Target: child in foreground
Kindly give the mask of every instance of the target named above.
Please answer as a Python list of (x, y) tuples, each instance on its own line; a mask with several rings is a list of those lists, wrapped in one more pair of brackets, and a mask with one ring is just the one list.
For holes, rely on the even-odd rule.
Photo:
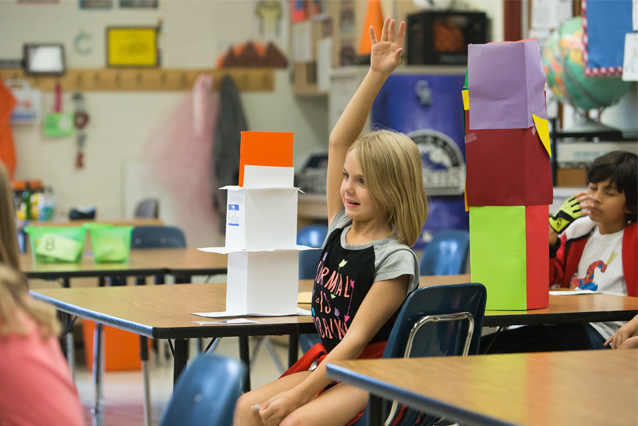
[[(312, 313), (322, 343), (315, 346), (278, 380), (242, 396), (236, 406), (234, 423), (241, 426), (256, 425), (344, 426), (356, 420), (365, 409), (368, 399), (368, 392), (340, 383), (334, 383), (326, 376), (325, 361), (381, 357), (398, 312), (407, 295), (419, 286), (418, 260), (410, 248), (416, 243), (427, 214), (427, 201), (423, 183), (421, 157), (414, 142), (403, 134), (386, 131), (372, 132), (359, 137), (376, 96), (389, 75), (400, 63), (406, 24), (400, 23), (397, 36), (395, 20), (385, 19), (380, 41), (371, 26), (370, 33), (372, 44), (370, 69), (330, 135), (327, 183), (327, 204), (330, 227), (322, 252), (313, 288)], [(315, 370), (309, 370), (314, 361), (320, 362)]]

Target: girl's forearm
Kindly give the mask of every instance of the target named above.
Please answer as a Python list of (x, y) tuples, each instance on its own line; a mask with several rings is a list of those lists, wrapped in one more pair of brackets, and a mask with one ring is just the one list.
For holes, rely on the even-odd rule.
[(306, 403), (333, 381), (333, 380), (327, 377), (326, 367), (327, 363), (341, 360), (356, 359), (362, 353), (365, 346), (354, 342), (349, 342), (345, 339), (330, 352), (313, 372), (313, 373), (302, 382), (295, 387), (295, 391), (304, 405)]
[(335, 126), (330, 136), (330, 144), (341, 146), (347, 148), (353, 143), (360, 134), (365, 124), (373, 103), (378, 93), (389, 75), (377, 71), (369, 70), (364, 79), (351, 99)]

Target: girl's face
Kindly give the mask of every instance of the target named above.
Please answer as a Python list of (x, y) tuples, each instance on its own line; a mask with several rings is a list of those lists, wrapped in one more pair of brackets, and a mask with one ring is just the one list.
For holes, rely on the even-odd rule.
[(609, 233), (616, 232), (622, 229), (626, 226), (626, 215), (628, 212), (626, 205), (626, 198), (625, 194), (618, 191), (615, 184), (610, 183), (611, 177), (603, 181), (595, 183), (589, 183), (587, 193), (592, 196), (589, 212), (589, 215), (592, 220), (598, 223), (601, 233)]
[(346, 215), (353, 220), (362, 221), (373, 219), (379, 217), (379, 212), (373, 206), (365, 184), (365, 179), (355, 155), (354, 149), (347, 154), (343, 168), (343, 178), (340, 191), (345, 210)]

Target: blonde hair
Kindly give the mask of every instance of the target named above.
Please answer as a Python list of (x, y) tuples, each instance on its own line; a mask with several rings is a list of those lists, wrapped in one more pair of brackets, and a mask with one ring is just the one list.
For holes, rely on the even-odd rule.
[(410, 138), (403, 134), (386, 130), (378, 130), (361, 136), (350, 148), (349, 152), (354, 151), (365, 180), (367, 190), (373, 205), (385, 213), (398, 241), (411, 247), (415, 244), (427, 217), (427, 198), (424, 186), (421, 157), (416, 145)]
[(11, 187), (9, 177), (4, 165), (0, 162), (0, 263), (8, 265), (16, 269), (20, 269), (19, 260), (19, 253), (16, 228), (15, 223), (15, 215), (13, 191)]
[(40, 327), (41, 336), (43, 340), (59, 333), (60, 327), (56, 318), (55, 309), (51, 306), (39, 301), (34, 300), (28, 293), (28, 286), (25, 277), (19, 272), (4, 265), (0, 265), (0, 335), (8, 334), (13, 332), (24, 335), (28, 334), (28, 329), (24, 321), (24, 314), (31, 319)]

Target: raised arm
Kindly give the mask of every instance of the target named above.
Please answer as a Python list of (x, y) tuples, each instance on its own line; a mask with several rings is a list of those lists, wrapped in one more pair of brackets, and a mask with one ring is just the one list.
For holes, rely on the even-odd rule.
[(394, 20), (386, 17), (380, 39), (378, 41), (372, 25), (370, 29), (370, 36), (372, 43), (370, 68), (367, 74), (345, 109), (331, 133), (329, 143), (329, 153), (326, 188), (329, 224), (343, 205), (340, 190), (343, 174), (343, 166), (348, 149), (355, 141), (362, 131), (375, 98), (388, 77), (401, 62), (402, 45), (405, 33), (405, 23), (401, 22), (395, 38), (396, 24)]

